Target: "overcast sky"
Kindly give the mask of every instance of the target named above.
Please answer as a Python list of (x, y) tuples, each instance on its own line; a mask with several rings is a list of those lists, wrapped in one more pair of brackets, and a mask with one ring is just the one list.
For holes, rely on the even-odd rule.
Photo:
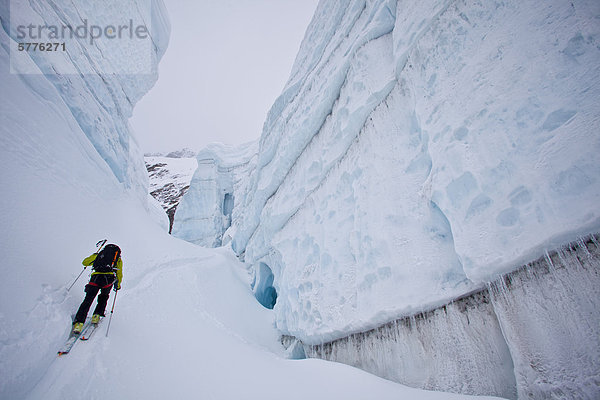
[(136, 106), (131, 123), (143, 152), (165, 152), (187, 147), (197, 150), (212, 142), (239, 144), (259, 138), (267, 112), (285, 85), (306, 29), (316, 8), (318, 0), (164, 0), (171, 20), (171, 36), (168, 48), (159, 66), (159, 78), (155, 86)]

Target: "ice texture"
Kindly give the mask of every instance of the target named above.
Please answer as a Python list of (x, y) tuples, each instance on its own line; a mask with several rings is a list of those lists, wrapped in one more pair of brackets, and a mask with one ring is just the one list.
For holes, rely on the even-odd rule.
[(415, 387), (471, 394), (484, 394), (523, 399), (597, 399), (600, 395), (600, 310), (600, 244), (596, 235), (563, 247), (489, 283), (485, 289), (465, 296), (441, 307), (387, 323), (370, 331), (353, 334), (333, 342), (314, 345), (300, 344), (290, 336), (283, 340), (291, 357), (304, 355), (346, 363), (395, 381)]
[(600, 246), (597, 235), (564, 247), (505, 277), (494, 281), (488, 285), (494, 307), (513, 358), (519, 398), (571, 398), (594, 399), (600, 397)]
[[(127, 188), (133, 188), (141, 200), (146, 198), (147, 176), (139, 148), (131, 133), (128, 122), (135, 104), (154, 84), (158, 76), (158, 62), (166, 50), (170, 33), (170, 26), (167, 13), (162, 0), (140, 0), (124, 2), (112, 0), (105, 2), (75, 2), (64, 0), (50, 2), (37, 0), (32, 2), (6, 1), (0, 5), (2, 29), (10, 38), (3, 39), (2, 45), (10, 57), (12, 73), (32, 74), (41, 75), (24, 80), (31, 84), (36, 79), (46, 79), (54, 86), (83, 132), (120, 182)], [(62, 26), (68, 25), (76, 27), (87, 21), (94, 21), (101, 26), (115, 25), (131, 19), (145, 22), (150, 34), (150, 48), (138, 54), (131, 52), (124, 54), (116, 46), (97, 41), (94, 46), (78, 45), (86, 40), (68, 42), (67, 51), (40, 51), (16, 52), (17, 42), (22, 42), (16, 30), (19, 25)], [(136, 69), (137, 64), (144, 64), (144, 73), (119, 73)]]
[(252, 279), (251, 287), (256, 298), (264, 307), (272, 309), (276, 303), (277, 295), (275, 288), (273, 286), (274, 276), (270, 268), (265, 263), (260, 263), (258, 267), (251, 269), (251, 273), (253, 274)]
[(392, 322), (362, 334), (355, 334), (331, 343), (303, 347), (306, 356), (341, 362), (355, 366), (391, 380), (415, 387), (480, 395), (491, 394), (506, 398), (516, 398), (516, 387), (513, 363), (510, 352), (502, 333), (487, 293), (477, 293), (435, 310)]
[(235, 203), (247, 189), (249, 171), (253, 170), (256, 160), (257, 142), (252, 142), (237, 146), (230, 146), (218, 143), (214, 143), (201, 150), (196, 157), (198, 166), (192, 178), (189, 189), (181, 199), (174, 218), (172, 235), (196, 244), (208, 247), (216, 247), (222, 244), (225, 233), (230, 226), (240, 209), (235, 207)]
[(313, 344), (369, 329), (404, 315), (435, 306), (475, 289), (545, 252), (582, 235), (599, 231), (600, 169), (599, 103), (600, 49), (600, 3), (591, 0), (534, 2), (529, 0), (479, 3), (377, 0), (331, 1), (321, 1), (310, 24), (286, 87), (271, 109), (264, 126), (256, 164), (245, 193), (236, 196), (232, 227), (233, 249), (257, 270), (262, 262), (272, 270), (278, 298), (275, 308), (279, 330)]

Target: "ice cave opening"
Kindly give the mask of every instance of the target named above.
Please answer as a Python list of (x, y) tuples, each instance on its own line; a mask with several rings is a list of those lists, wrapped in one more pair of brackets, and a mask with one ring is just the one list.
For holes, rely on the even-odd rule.
[(230, 219), (231, 217), (234, 206), (234, 198), (232, 194), (230, 193), (226, 193), (223, 200), (223, 207), (222, 209), (223, 215), (228, 216)]
[(273, 309), (277, 299), (277, 294), (276, 290), (273, 286), (274, 278), (273, 272), (267, 264), (260, 262), (258, 266), (256, 267), (254, 281), (252, 284), (252, 288), (255, 296), (261, 305), (269, 309)]

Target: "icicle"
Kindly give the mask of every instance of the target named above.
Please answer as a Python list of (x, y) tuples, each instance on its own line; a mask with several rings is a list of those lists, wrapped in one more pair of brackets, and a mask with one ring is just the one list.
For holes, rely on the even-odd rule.
[[(417, 312), (362, 333), (356, 333), (335, 341), (313, 346), (306, 350), (306, 355), (347, 363), (388, 379), (419, 388), (452, 391), (470, 394), (484, 394), (512, 398), (525, 397), (530, 393), (537, 398), (551, 397), (562, 391), (569, 397), (596, 397), (598, 389), (588, 385), (600, 372), (594, 360), (600, 359), (600, 274), (600, 246), (595, 234), (552, 252), (546, 251), (542, 257), (490, 282), (480, 291), (452, 301), (436, 309)], [(571, 371), (568, 377), (561, 372), (566, 368)], [(514, 366), (512, 355), (516, 356)], [(542, 387), (538, 382), (546, 382)]]
[(594, 244), (596, 247), (596, 249), (600, 249), (600, 243), (596, 234), (592, 234), (590, 239)]
[(545, 257), (549, 270), (553, 269), (554, 267), (551, 257), (547, 250), (545, 252)]

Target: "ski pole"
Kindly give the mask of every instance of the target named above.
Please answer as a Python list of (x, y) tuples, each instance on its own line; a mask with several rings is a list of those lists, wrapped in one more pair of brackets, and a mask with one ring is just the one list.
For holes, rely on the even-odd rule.
[[(67, 290), (68, 293), (74, 285), (81, 276), (87, 267), (88, 266), (84, 266), (83, 270), (81, 272), (77, 277), (73, 283), (71, 284)], [(105, 239), (97, 242), (96, 247), (98, 248), (97, 251), (98, 253), (107, 241), (107, 239)], [(99, 248), (97, 247), (100, 246)]]
[(71, 284), (67, 290), (68, 293), (74, 285), (81, 276), (85, 270), (86, 268), (85, 266), (83, 269), (72, 284)]
[(113, 303), (109, 320), (108, 327), (107, 325), (106, 337), (108, 337), (109, 329), (110, 329), (110, 325), (114, 311), (118, 290), (116, 290), (115, 293), (114, 300), (113, 298)]

